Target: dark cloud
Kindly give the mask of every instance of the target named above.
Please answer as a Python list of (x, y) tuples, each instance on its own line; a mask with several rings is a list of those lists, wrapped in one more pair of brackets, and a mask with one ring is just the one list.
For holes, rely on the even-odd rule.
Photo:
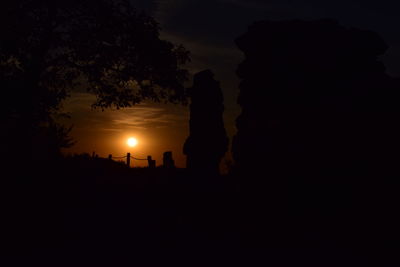
[(258, 1), (230, 0), (167, 0), (169, 1), (158, 0), (158, 10), (156, 14), (162, 25), (168, 31), (173, 31), (186, 37), (197, 38), (215, 43), (238, 34), (246, 28), (252, 21), (263, 19), (288, 19), (299, 18), (310, 19), (324, 17), (330, 17), (338, 19), (343, 23), (358, 26), (368, 25), (372, 29), (379, 29), (386, 32), (388, 28), (394, 35), (397, 31), (393, 22), (398, 24), (400, 19), (397, 13), (400, 7), (399, 1), (364, 1), (358, 0), (348, 1), (342, 0), (328, 1), (306, 0), (301, 1), (281, 0)]
[(140, 10), (146, 11), (148, 13), (152, 13), (156, 10), (157, 6), (157, 2), (156, 1), (148, 0), (130, 0), (133, 6)]
[(174, 1), (159, 1), (159, 6), (156, 15), (164, 30), (190, 39), (199, 42), (215, 44), (234, 45), (233, 41), (234, 37), (244, 30), (249, 22), (246, 18), (246, 14), (243, 14), (244, 9), (230, 2), (205, 0), (201, 1), (193, 0), (176, 0)]
[[(400, 1), (383, 0), (379, 1), (344, 0), (329, 0), (325, 1), (309, 0), (296, 1), (292, 0), (270, 0), (266, 1), (256, 0), (245, 1), (241, 0), (159, 0), (155, 14), (165, 32), (193, 43), (230, 47), (234, 46), (233, 40), (246, 31), (247, 26), (255, 21), (265, 19), (281, 20), (286, 19), (315, 19), (328, 17), (336, 19), (345, 26), (372, 30), (378, 32), (392, 48), (385, 60), (389, 62), (389, 71), (400, 73), (400, 66), (396, 66), (394, 58), (399, 54), (400, 38), (398, 31), (400, 24), (400, 17), (397, 12), (400, 8)], [(200, 55), (202, 51), (195, 51), (194, 55), (195, 59), (208, 57), (205, 55)], [(202, 54), (208, 53), (209, 49)]]

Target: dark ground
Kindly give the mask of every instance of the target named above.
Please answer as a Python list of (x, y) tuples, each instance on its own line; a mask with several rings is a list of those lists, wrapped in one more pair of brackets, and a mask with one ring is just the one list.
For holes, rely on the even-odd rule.
[[(176, 264), (180, 263), (189, 266), (229, 265), (250, 266), (396, 266), (394, 257), (399, 246), (397, 184), (382, 184), (358, 186), (349, 182), (322, 182), (318, 184), (300, 178), (291, 180), (285, 184), (275, 184), (269, 188), (255, 188), (251, 192), (241, 185), (240, 179), (234, 176), (202, 177), (192, 175), (183, 169), (128, 169), (122, 164), (82, 157), (60, 161), (51, 165), (38, 163), (19, 181), (18, 192), (8, 205), (12, 211), (12, 245), (18, 248), (14, 260), (15, 266), (42, 266), (147, 266)], [(267, 179), (261, 173), (259, 179)], [(382, 248), (385, 254), (377, 254)]]

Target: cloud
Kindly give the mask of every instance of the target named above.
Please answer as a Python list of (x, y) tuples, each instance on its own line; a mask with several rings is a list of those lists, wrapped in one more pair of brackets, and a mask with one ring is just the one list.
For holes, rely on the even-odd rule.
[(179, 120), (174, 114), (168, 114), (164, 108), (159, 108), (148, 106), (144, 104), (136, 107), (129, 108), (122, 110), (112, 119), (112, 123), (115, 127), (115, 128), (143, 130), (147, 129), (162, 128), (166, 127), (174, 123)]
[(215, 44), (204, 42), (197, 41), (175, 33), (173, 32), (163, 32), (162, 37), (174, 43), (178, 43), (182, 44), (189, 50), (191, 54), (192, 62), (187, 65), (187, 67), (192, 74), (197, 72), (208, 68), (221, 69), (221, 65), (232, 66), (228, 69), (235, 69), (237, 64), (240, 62), (243, 56), (240, 50), (235, 47), (233, 42), (229, 45)]
[(76, 93), (66, 102), (64, 110), (71, 115), (75, 130), (96, 131), (119, 132), (129, 130), (145, 130), (168, 127), (188, 120), (188, 115), (185, 107), (179, 107), (179, 112), (170, 107), (167, 105), (152, 104), (146, 103), (137, 105), (133, 107), (118, 110), (114, 109), (110, 109), (103, 111), (90, 108), (91, 104), (95, 100), (95, 96), (85, 93)]

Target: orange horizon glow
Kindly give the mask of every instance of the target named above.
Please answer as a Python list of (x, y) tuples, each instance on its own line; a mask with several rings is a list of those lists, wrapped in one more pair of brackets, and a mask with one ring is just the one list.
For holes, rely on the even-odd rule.
[[(96, 100), (92, 95), (77, 93), (70, 98), (67, 102), (65, 112), (71, 113), (72, 119), (64, 122), (68, 124), (73, 122), (74, 126), (71, 132), (71, 137), (77, 141), (75, 145), (71, 147), (63, 149), (63, 153), (67, 155), (80, 154), (92, 154), (93, 152), (101, 158), (107, 158), (110, 154), (114, 157), (121, 157), (126, 156), (129, 151), (132, 157), (143, 159), (150, 155), (156, 161), (156, 165), (161, 166), (163, 162), (163, 153), (167, 151), (172, 151), (176, 167), (183, 168), (186, 166), (186, 157), (183, 153), (182, 147), (189, 133), (189, 116), (187, 107), (162, 104), (149, 104), (145, 103), (128, 108), (118, 110), (108, 109), (103, 111), (91, 109), (91, 104)], [(136, 167), (147, 167), (149, 163), (145, 160), (131, 160), (131, 166)], [(129, 138), (135, 138), (138, 142), (135, 147), (130, 147), (127, 142)]]

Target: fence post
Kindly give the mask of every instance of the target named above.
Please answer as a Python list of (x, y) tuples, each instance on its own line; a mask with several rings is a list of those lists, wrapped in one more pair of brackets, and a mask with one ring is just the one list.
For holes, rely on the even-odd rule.
[(108, 159), (111, 160), (112, 160), (112, 154), (109, 154)]
[(127, 166), (130, 167), (130, 153), (127, 153)]
[(175, 168), (174, 161), (172, 157), (172, 152), (170, 151), (168, 151), (163, 153), (163, 166), (166, 168)]
[(155, 168), (156, 166), (156, 161), (154, 160), (152, 160), (152, 156), (148, 156), (147, 158), (148, 162), (148, 167), (151, 168)]

